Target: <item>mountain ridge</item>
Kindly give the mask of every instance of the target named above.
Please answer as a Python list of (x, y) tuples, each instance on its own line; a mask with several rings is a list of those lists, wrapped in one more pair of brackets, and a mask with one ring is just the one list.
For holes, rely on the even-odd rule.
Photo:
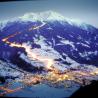
[(68, 18), (54, 11), (49, 10), (49, 11), (42, 12), (36, 13), (31, 12), (27, 13), (26, 12), (23, 16), (15, 17), (10, 20), (9, 19), (4, 21), (0, 21), (1, 26), (0, 27), (2, 30), (6, 25), (7, 23), (14, 22), (18, 22), (16, 21), (21, 22), (25, 22), (30, 21), (34, 22), (39, 21), (43, 22), (48, 21), (46, 22), (50, 21), (48, 22), (52, 21), (50, 22), (57, 21), (58, 21), (62, 23), (63, 22), (67, 22), (71, 25), (76, 26), (82, 29), (87, 30), (89, 29), (92, 30), (95, 28), (97, 29), (97, 28), (91, 25), (86, 23), (79, 20), (76, 20)]

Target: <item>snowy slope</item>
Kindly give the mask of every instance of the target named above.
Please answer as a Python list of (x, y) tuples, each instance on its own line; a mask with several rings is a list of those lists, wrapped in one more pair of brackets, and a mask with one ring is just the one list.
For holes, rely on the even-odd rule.
[[(22, 45), (23, 43), (27, 44), (31, 47), (30, 50), (33, 53), (37, 54), (37, 52), (40, 57), (44, 57), (53, 59), (55, 61), (54, 66), (58, 67), (59, 69), (64, 70), (72, 67), (76, 68), (78, 66), (87, 65), (91, 65), (98, 66), (98, 60), (97, 62), (98, 56), (98, 43), (97, 45), (98, 39), (98, 29), (88, 24), (75, 22), (63, 16), (58, 13), (51, 11), (46, 11), (48, 12), (34, 13), (28, 13), (20, 17), (13, 18), (13, 19), (1, 22), (0, 23), (0, 31), (1, 29), (0, 36), (0, 44), (1, 42), (0, 52), (1, 58), (16, 64), (16, 65), (20, 66), (18, 62), (20, 59), (25, 61), (31, 65), (36, 67), (40, 66), (44, 66), (46, 65), (40, 62), (37, 62), (31, 59), (32, 56), (28, 55), (28, 54), (21, 46), (20, 48), (11, 46), (7, 43), (3, 41), (3, 39), (11, 35), (12, 37), (7, 40), (7, 41), (17, 43)], [(21, 32), (20, 33), (14, 36), (13, 35), (17, 32)]]

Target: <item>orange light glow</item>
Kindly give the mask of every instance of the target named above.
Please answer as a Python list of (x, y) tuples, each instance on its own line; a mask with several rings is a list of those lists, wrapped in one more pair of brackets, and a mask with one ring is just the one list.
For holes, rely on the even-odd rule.
[[(49, 69), (51, 69), (51, 67), (53, 64), (53, 60), (49, 58), (45, 57), (38, 56), (38, 54), (32, 52), (32, 48), (26, 44), (21, 44), (23, 45), (13, 42), (9, 42), (8, 39), (13, 37), (17, 35), (18, 34), (20, 33), (16, 33), (12, 35), (11, 35), (6, 38), (2, 39), (2, 41), (8, 44), (12, 47), (24, 48), (27, 53), (28, 57), (32, 60), (37, 60), (44, 63), (45, 65), (46, 63), (46, 67)], [(41, 26), (40, 25), (40, 27), (41, 27)]]
[(46, 25), (46, 23), (42, 22), (44, 23), (38, 26), (29, 28), (29, 31), (35, 30), (40, 28)]
[(27, 52), (28, 57), (32, 60), (37, 60), (44, 63), (45, 65), (46, 63), (46, 67), (50, 69), (51, 69), (51, 67), (53, 64), (54, 63), (52, 59), (46, 57), (42, 57), (37, 54), (38, 53), (33, 53), (31, 47), (25, 44), (22, 44), (22, 47), (24, 47), (26, 52)]
[[(8, 39), (13, 37), (17, 35), (17, 34), (21, 34), (20, 33), (21, 32), (16, 33), (7, 37), (3, 39), (2, 40), (2, 41), (8, 44), (9, 44), (9, 46), (13, 47), (24, 48), (27, 54), (27, 57), (31, 60), (37, 60), (45, 64), (47, 66), (44, 66), (48, 69), (50, 69), (52, 70), (48, 72), (47, 77), (43, 77), (48, 80), (52, 80), (56, 82), (66, 80), (75, 80), (75, 78), (77, 75), (80, 76), (88, 76), (97, 74), (98, 76), (98, 69), (94, 70), (96, 71), (91, 72), (87, 72), (79, 71), (80, 70), (76, 71), (71, 71), (73, 72), (69, 71), (71, 72), (60, 73), (60, 71), (56, 68), (53, 67), (54, 62), (55, 64), (54, 60), (45, 56), (45, 57), (42, 56), (37, 53), (34, 53), (31, 46), (25, 43), (21, 44), (13, 42), (9, 42)], [(41, 25), (33, 28), (33, 31), (35, 29), (39, 29), (41, 27), (45, 25), (45, 23), (44, 23)]]
[(7, 37), (1, 40), (4, 42), (6, 42), (8, 39), (13, 37), (16, 36), (16, 35), (22, 33), (20, 32), (16, 32), (16, 33)]

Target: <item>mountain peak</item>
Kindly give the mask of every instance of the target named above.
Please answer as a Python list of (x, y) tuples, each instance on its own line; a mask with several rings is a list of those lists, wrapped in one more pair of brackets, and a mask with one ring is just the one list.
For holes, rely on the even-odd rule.
[(46, 12), (33, 13), (27, 13), (25, 14), (21, 17), (19, 17), (20, 19), (25, 20), (30, 20), (34, 21), (39, 20), (43, 21), (44, 20), (65, 20), (65, 17), (58, 13), (53, 11), (44, 11)]
[(21, 21), (19, 22), (24, 21), (25, 22), (30, 21), (34, 22), (39, 21), (43, 22), (44, 21), (58, 21), (62, 23), (63, 22), (61, 21), (66, 22), (71, 25), (73, 25), (88, 31), (89, 29), (92, 30), (93, 30), (93, 26), (87, 24), (79, 20), (71, 19), (67, 18), (64, 16), (54, 11), (49, 10), (49, 11), (40, 12), (34, 13), (33, 12), (27, 13), (22, 16), (13, 18), (10, 20), (6, 20), (2, 22), (0, 22), (0, 30), (2, 30), (8, 22)]

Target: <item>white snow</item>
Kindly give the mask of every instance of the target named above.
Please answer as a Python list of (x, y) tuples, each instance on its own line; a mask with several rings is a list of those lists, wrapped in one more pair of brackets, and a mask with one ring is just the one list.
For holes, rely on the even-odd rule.
[(70, 67), (73, 68), (75, 68), (81, 65), (75, 61), (68, 56), (67, 54), (63, 53), (64, 56), (66, 56), (66, 61), (69, 63), (71, 63)]
[(96, 51), (91, 52), (91, 51), (88, 52), (84, 51), (83, 53), (79, 53), (81, 57), (86, 57), (88, 60), (88, 56), (91, 55), (97, 55), (98, 53), (97, 49)]
[(45, 29), (52, 30), (53, 30), (52, 27), (49, 26), (49, 27)]
[(75, 48), (74, 43), (70, 41), (65, 39), (66, 40), (61, 40), (61, 44), (62, 42), (63, 44), (73, 46), (71, 47)]
[(9, 20), (1, 21), (0, 25), (1, 23), (4, 25), (0, 26), (0, 29), (3, 29), (5, 27), (6, 23), (11, 22), (17, 21), (22, 22), (33, 21), (31, 22), (42, 21), (40, 22), (47, 21), (51, 21), (51, 22), (56, 20), (59, 21), (63, 26), (65, 22), (67, 22), (71, 25), (73, 25), (79, 27), (84, 30), (87, 30), (88, 32), (88, 27), (90, 26), (81, 21), (76, 19), (71, 19), (64, 16), (54, 11), (44, 11), (46, 12), (32, 13), (34, 12), (24, 14), (23, 16), (15, 17)]
[[(18, 71), (11, 68), (11, 66), (15, 66), (15, 65), (12, 65), (6, 62), (4, 62), (0, 60), (0, 74), (1, 76), (13, 76), (14, 77), (20, 76), (21, 77), (21, 75), (20, 75), (21, 73)], [(11, 66), (10, 66), (11, 65)]]
[(58, 13), (51, 11), (45, 11), (47, 12), (34, 13), (28, 13), (24, 14), (24, 16), (19, 17), (20, 19), (25, 21), (26, 20), (35, 21), (39, 20), (40, 21), (44, 21), (48, 20), (46, 21), (51, 20), (65, 20), (65, 17), (61, 15)]
[(91, 47), (87, 44), (81, 43), (78, 42), (77, 44), (90, 48)]
[(5, 21), (1, 22), (3, 21), (0, 21), (0, 31), (2, 31), (2, 29), (6, 26), (8, 21), (6, 19)]

